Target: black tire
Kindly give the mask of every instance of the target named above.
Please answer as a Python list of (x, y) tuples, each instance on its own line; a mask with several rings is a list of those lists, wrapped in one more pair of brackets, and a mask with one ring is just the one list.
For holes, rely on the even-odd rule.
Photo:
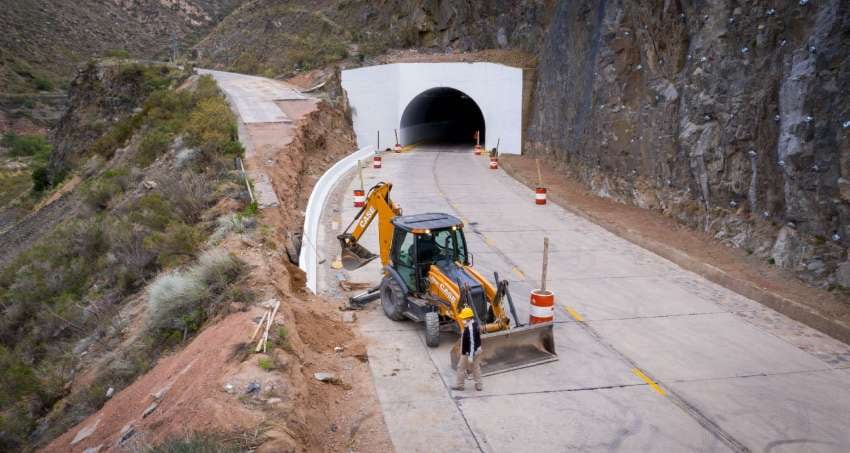
[(440, 343), (440, 334), (439, 313), (435, 311), (425, 313), (425, 341), (427, 346), (434, 348), (438, 347)]
[(385, 315), (390, 319), (396, 321), (400, 321), (404, 320), (403, 309), (404, 294), (401, 288), (395, 280), (391, 277), (387, 276), (382, 281), (380, 291), (382, 305)]

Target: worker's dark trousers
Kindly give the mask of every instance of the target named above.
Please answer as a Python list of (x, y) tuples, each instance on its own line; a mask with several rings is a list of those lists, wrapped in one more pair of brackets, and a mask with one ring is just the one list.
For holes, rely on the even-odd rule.
[(471, 370), (475, 384), (480, 386), (482, 383), (480, 360), (481, 355), (480, 352), (474, 356), (474, 358), (471, 362), (468, 355), (461, 355), (457, 369), (456, 385), (463, 388), (469, 366), (473, 369)]

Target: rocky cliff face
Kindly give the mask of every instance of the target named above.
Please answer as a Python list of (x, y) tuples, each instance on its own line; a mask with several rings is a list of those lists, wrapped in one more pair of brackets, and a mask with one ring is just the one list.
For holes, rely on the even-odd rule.
[(836, 268), (846, 258), (850, 237), (850, 51), (850, 4), (836, 0), (819, 2), (736, 2), (728, 0), (697, 2), (666, 0), (650, 7), (646, 1), (561, 1), (554, 12), (540, 54), (537, 83), (526, 141), (527, 152), (552, 157), (599, 194), (651, 209), (658, 209), (783, 266), (795, 270), (815, 284), (849, 283)]
[(126, 61), (102, 61), (86, 65), (71, 84), (69, 90), (70, 101), (67, 109), (57, 123), (50, 136), (54, 149), (50, 159), (50, 172), (54, 179), (76, 165), (83, 156), (115, 144), (122, 145), (132, 134), (137, 126), (131, 114), (140, 109), (146, 97), (155, 90), (169, 88), (187, 76), (185, 69), (164, 63), (148, 64)]

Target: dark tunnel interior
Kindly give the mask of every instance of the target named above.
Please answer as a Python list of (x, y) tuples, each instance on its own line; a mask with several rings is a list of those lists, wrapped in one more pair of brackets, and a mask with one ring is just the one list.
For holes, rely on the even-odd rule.
[(443, 144), (475, 144), (475, 132), (480, 130), (480, 143), (484, 145), (485, 131), (485, 124), (483, 115), (477, 104), (468, 96), (462, 92), (452, 88), (440, 87), (426, 90), (414, 98), (405, 109), (402, 115), (400, 127), (402, 144), (422, 143)]

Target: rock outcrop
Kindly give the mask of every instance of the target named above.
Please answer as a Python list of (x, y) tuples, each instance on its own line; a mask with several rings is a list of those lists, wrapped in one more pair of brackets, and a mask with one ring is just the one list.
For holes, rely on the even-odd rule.
[[(57, 123), (50, 136), (54, 148), (50, 161), (51, 177), (59, 180), (63, 174), (78, 163), (81, 157), (93, 151), (91, 147), (99, 140), (111, 140), (121, 144), (132, 135), (134, 126), (129, 119), (135, 111), (140, 110), (145, 98), (154, 90), (168, 87), (188, 75), (182, 68), (164, 63), (140, 63), (128, 61), (107, 61), (89, 63), (82, 68), (70, 86), (68, 108)], [(113, 130), (114, 125), (125, 122), (119, 130)]]
[(527, 152), (555, 159), (598, 194), (647, 208), (662, 210), (684, 222), (796, 271), (819, 287), (833, 283), (836, 266), (846, 258), (850, 237), (850, 105), (847, 92), (850, 87), (850, 9), (842, 2), (752, 2), (745, 5), (726, 0), (714, 0), (698, 5), (668, 0), (651, 7), (646, 1), (561, 1), (554, 12), (541, 49), (537, 83), (526, 141)]

